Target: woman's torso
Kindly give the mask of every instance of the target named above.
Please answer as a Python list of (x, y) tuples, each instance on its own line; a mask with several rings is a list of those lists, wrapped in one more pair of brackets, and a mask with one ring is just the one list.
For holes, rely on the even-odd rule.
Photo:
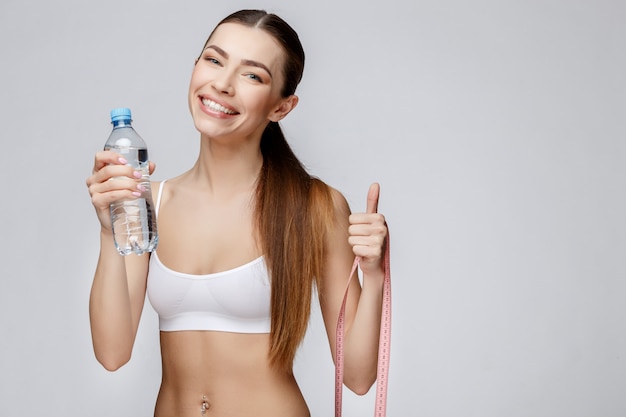
[[(204, 416), (309, 417), (309, 411), (291, 372), (284, 372), (273, 369), (268, 362), (269, 334), (253, 328), (251, 333), (236, 326), (230, 331), (227, 323), (218, 330), (195, 330), (192, 326), (180, 331), (161, 331), (162, 383), (155, 410), (155, 417), (200, 417), (204, 396), (209, 406)], [(262, 259), (254, 238), (252, 215), (251, 193), (239, 192), (219, 199), (187, 187), (184, 180), (177, 178), (167, 182), (163, 189), (158, 210), (159, 244), (157, 254), (159, 263), (166, 269), (184, 274), (201, 276), (235, 270), (256, 264), (255, 260)], [(222, 277), (223, 282), (228, 286), (228, 275)], [(260, 301), (249, 299), (251, 303)]]

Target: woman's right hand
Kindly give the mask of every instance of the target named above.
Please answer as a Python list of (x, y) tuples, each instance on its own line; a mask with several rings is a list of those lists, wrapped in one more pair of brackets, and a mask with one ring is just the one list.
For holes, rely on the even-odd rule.
[[(87, 178), (86, 183), (91, 197), (92, 203), (96, 211), (99, 220), (103, 229), (111, 231), (111, 220), (109, 207), (111, 203), (116, 201), (137, 198), (141, 196), (142, 188), (140, 181), (142, 177), (141, 173), (132, 167), (127, 165), (127, 161), (118, 153), (111, 151), (101, 151), (95, 154), (94, 165), (92, 175)], [(149, 161), (149, 172), (151, 175), (155, 168), (155, 164)]]

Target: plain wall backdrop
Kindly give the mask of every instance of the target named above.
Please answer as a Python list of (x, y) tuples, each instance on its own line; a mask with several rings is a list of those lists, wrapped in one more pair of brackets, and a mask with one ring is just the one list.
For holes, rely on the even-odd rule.
[[(345, 193), (354, 211), (363, 211), (369, 183), (381, 182), (380, 210), (389, 219), (392, 244), (393, 327), (388, 416), (467, 417), (616, 417), (626, 415), (626, 163), (626, 3), (621, 0), (497, 0), (279, 1), (29, 1), (3, 0), (0, 4), (0, 97), (2, 194), (0, 208), (0, 416), (151, 416), (160, 380), (158, 325), (154, 311), (147, 302), (132, 360), (117, 373), (106, 372), (93, 357), (88, 319), (88, 295), (98, 254), (99, 228), (85, 185), (95, 152), (102, 148), (110, 130), (108, 110), (120, 106), (132, 107), (136, 128), (148, 143), (157, 181), (174, 176), (189, 168), (197, 156), (199, 138), (187, 110), (187, 88), (193, 63), (211, 29), (222, 17), (239, 8), (264, 8), (285, 18), (299, 33), (308, 58), (299, 92), (300, 104), (283, 123), (287, 137), (310, 171)], [(333, 366), (316, 303), (309, 333), (297, 357), (295, 371), (314, 417), (326, 417), (333, 413)], [(360, 398), (345, 390), (345, 417), (373, 414), (373, 391)]]

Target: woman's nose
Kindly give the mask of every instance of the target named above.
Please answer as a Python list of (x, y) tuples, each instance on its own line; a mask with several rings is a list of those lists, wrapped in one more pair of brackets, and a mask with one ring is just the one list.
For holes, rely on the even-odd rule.
[(231, 95), (234, 93), (233, 80), (233, 76), (234, 74), (226, 69), (224, 69), (218, 73), (214, 79), (212, 84), (213, 88), (223, 94)]

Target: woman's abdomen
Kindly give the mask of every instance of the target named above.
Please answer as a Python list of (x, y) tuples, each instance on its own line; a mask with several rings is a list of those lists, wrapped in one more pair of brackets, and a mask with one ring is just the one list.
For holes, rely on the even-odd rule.
[(155, 411), (155, 417), (202, 417), (203, 397), (208, 405), (205, 417), (309, 417), (309, 411), (292, 373), (277, 371), (270, 366), (267, 356), (269, 341), (269, 334), (246, 334), (204, 331), (161, 332), (161, 348), (163, 367), (162, 383)]

